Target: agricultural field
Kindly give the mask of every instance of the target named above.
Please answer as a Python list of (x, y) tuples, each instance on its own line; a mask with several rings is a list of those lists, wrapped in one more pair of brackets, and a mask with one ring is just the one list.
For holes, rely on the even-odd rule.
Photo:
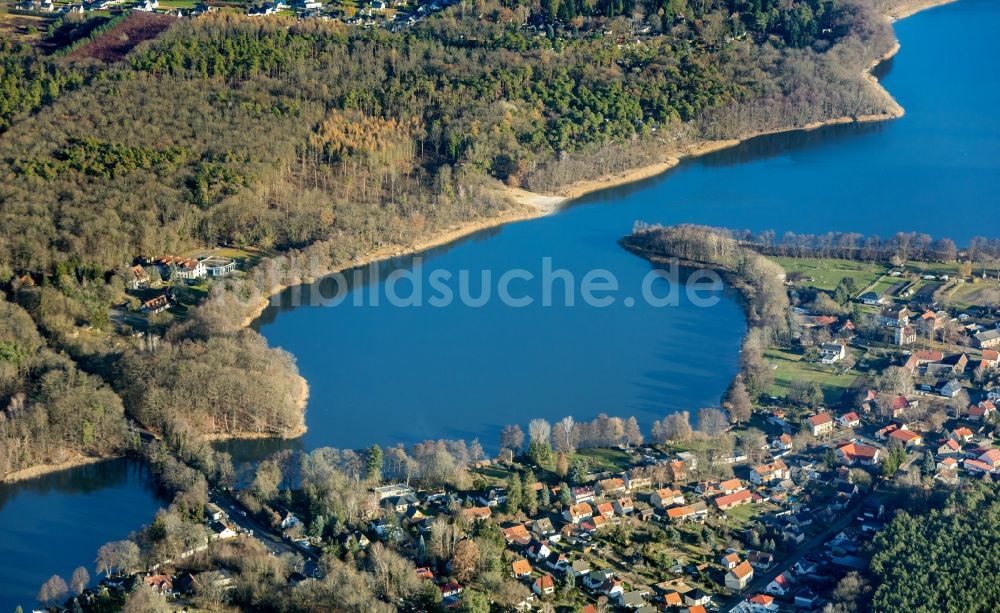
[(166, 15), (151, 13), (137, 12), (132, 14), (121, 23), (98, 35), (92, 40), (73, 50), (68, 56), (72, 59), (83, 59), (90, 58), (99, 60), (106, 63), (114, 63), (122, 60), (126, 54), (142, 42), (153, 39), (163, 33), (177, 19)]
[(981, 281), (977, 283), (966, 283), (960, 284), (948, 294), (947, 302), (956, 308), (965, 309), (975, 306), (1000, 307), (1000, 284), (994, 281)]
[(870, 284), (881, 274), (888, 272), (888, 268), (882, 263), (862, 262), (847, 260), (810, 258), (773, 257), (769, 259), (776, 261), (789, 274), (797, 272), (814, 280), (802, 284), (824, 290), (833, 290), (843, 278), (848, 277), (854, 279), (856, 286), (860, 289)]

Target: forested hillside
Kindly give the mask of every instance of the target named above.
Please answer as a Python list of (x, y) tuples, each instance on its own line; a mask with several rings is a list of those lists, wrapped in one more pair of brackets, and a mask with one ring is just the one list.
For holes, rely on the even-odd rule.
[[(703, 139), (729, 138), (841, 116), (887, 112), (889, 101), (865, 81), (861, 71), (892, 46), (890, 26), (863, 0), (702, 0), (502, 2), (463, 2), (402, 31), (354, 28), (321, 20), (250, 19), (227, 12), (177, 21), (158, 38), (140, 43), (119, 61), (81, 51), (130, 21), (59, 21), (37, 46), (16, 40), (0, 42), (0, 280), (41, 332), (41, 353), (54, 360), (59, 351), (121, 393), (127, 417), (182, 446), (201, 435), (300, 433), (302, 389), (291, 358), (238, 327), (251, 305), (279, 282), (293, 282), (387, 247), (404, 246), (461, 223), (492, 217), (515, 206), (499, 188), (504, 184), (542, 191), (657, 161)], [(195, 302), (208, 293), (213, 299), (159, 339), (138, 339), (109, 315), (109, 307), (134, 298), (124, 294), (134, 260), (220, 244), (257, 249), (286, 257), (265, 259), (256, 278), (213, 289), (180, 284), (173, 290)], [(18, 366), (19, 387), (0, 399), (7, 403), (19, 391), (36, 400), (38, 418), (18, 419), (18, 433), (30, 422), (39, 433), (43, 406), (52, 424), (65, 418), (84, 433), (84, 425), (38, 388), (49, 366)], [(107, 436), (75, 438), (61, 430), (57, 438), (66, 449), (108, 454), (121, 443), (106, 421), (93, 420)], [(75, 371), (65, 375), (73, 386), (92, 387), (82, 398), (112, 392)], [(44, 446), (9, 462), (10, 468), (48, 459)], [(112, 393), (107, 414), (122, 416), (121, 404)]]
[(71, 360), (57, 355), (48, 349), (27, 312), (10, 302), (0, 301), (0, 476), (31, 466), (48, 463), (57, 464), (84, 455), (100, 455), (119, 452), (128, 444), (127, 430), (122, 403), (119, 397), (97, 377), (80, 372)]

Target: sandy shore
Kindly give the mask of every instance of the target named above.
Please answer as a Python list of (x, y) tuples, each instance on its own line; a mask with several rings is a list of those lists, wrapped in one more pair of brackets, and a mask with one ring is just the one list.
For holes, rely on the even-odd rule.
[(911, 16), (916, 13), (934, 7), (952, 3), (958, 0), (908, 0), (888, 11), (887, 16), (893, 20), (899, 20)]
[(51, 473), (59, 472), (68, 469), (97, 463), (116, 458), (121, 456), (94, 457), (81, 455), (57, 464), (42, 464), (11, 472), (6, 474), (0, 479), (0, 483), (8, 484), (33, 479)]

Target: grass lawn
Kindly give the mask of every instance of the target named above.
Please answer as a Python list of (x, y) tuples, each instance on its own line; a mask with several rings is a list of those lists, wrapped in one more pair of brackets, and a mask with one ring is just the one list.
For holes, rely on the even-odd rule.
[(769, 391), (771, 395), (781, 397), (787, 396), (794, 382), (799, 381), (814, 381), (818, 383), (823, 392), (824, 400), (827, 405), (833, 405), (840, 402), (845, 392), (851, 388), (857, 376), (855, 373), (841, 374), (842, 369), (838, 366), (803, 361), (801, 354), (771, 348), (765, 351), (765, 359), (776, 367), (774, 371), (776, 381)]
[(987, 306), (991, 307), (1000, 305), (1000, 286), (994, 281), (979, 281), (981, 282), (960, 284), (948, 295), (948, 301), (958, 309), (967, 309), (973, 306)]
[(786, 273), (798, 272), (814, 279), (810, 282), (802, 282), (801, 285), (827, 290), (833, 290), (843, 278), (848, 277), (853, 278), (859, 290), (868, 285), (880, 274), (887, 272), (887, 268), (884, 264), (846, 260), (809, 258), (771, 257), (775, 261), (785, 269)]
[(769, 503), (764, 503), (760, 504), (744, 504), (725, 511), (727, 522), (731, 529), (737, 530), (741, 529), (752, 520), (759, 515), (775, 510), (778, 507)]
[(631, 465), (632, 459), (631, 455), (618, 449), (610, 448), (594, 448), (592, 449), (583, 449), (578, 451), (570, 457), (570, 461), (579, 458), (584, 459), (588, 461), (592, 471), (624, 471)]

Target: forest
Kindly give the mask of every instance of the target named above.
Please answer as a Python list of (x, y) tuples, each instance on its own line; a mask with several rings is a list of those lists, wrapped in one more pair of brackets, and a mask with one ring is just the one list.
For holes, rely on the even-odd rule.
[(891, 612), (980, 612), (995, 611), (1000, 605), (1000, 585), (992, 572), (983, 570), (1000, 565), (1000, 499), (995, 484), (981, 483), (954, 493), (943, 506), (922, 515), (912, 515), (902, 510), (875, 538), (871, 570), (877, 580), (871, 603), (872, 610)]

